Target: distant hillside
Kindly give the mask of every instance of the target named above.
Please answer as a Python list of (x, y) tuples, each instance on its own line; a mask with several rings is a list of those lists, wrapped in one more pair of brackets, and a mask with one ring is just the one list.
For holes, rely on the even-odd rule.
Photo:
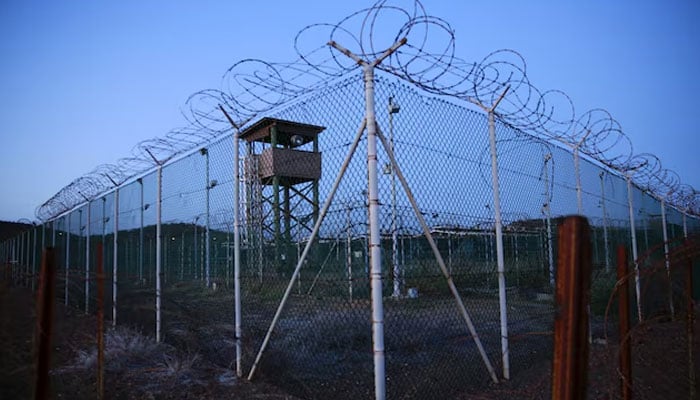
[(22, 232), (32, 228), (32, 225), (24, 223), (13, 222), (5, 221), (0, 221), (0, 242), (4, 241), (17, 235)]

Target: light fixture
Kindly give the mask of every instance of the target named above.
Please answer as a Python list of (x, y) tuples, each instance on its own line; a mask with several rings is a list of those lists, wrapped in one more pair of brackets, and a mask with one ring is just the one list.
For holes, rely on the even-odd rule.
[(290, 137), (290, 142), (293, 147), (297, 147), (303, 145), (304, 143), (304, 139), (301, 135), (295, 134)]
[(393, 97), (389, 97), (389, 101), (388, 110), (390, 114), (395, 114), (399, 112), (400, 111), (400, 107), (398, 103), (394, 102), (394, 98)]

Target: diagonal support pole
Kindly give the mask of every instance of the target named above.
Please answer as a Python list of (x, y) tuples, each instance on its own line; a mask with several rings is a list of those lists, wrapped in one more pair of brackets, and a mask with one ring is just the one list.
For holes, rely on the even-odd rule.
[(443, 275), (447, 281), (448, 286), (457, 304), (459, 311), (466, 323), (469, 331), (475, 343), (483, 361), (494, 383), (498, 383), (498, 379), (496, 375), (493, 367), (477, 333), (474, 325), (459, 293), (454, 283), (454, 281), (445, 264), (443, 257), (439, 251), (428, 226), (419, 208), (411, 190), (394, 156), (393, 151), (386, 138), (378, 128), (377, 133), (387, 153), (393, 168), (407, 196), (417, 218), (433, 252)]
[(307, 256), (311, 246), (314, 242), (330, 206), (349, 164), (351, 161), (366, 127), (366, 120), (363, 120), (333, 185), (328, 197), (325, 202), (322, 208), (318, 219), (315, 224), (312, 232), (299, 259), (282, 298), (252, 366), (247, 378), (249, 381), (252, 380), (260, 360), (268, 345), (269, 341), (289, 297), (296, 279)]
[(505, 279), (505, 265), (502, 226), (502, 218), (500, 202), (500, 186), (499, 182), (495, 120), (496, 115), (495, 110), (511, 88), (507, 86), (495, 102), (489, 107), (486, 106), (475, 100), (470, 100), (476, 105), (486, 112), (488, 119), (489, 141), (494, 209), (494, 216), (496, 247), (499, 294), (499, 305), (501, 340), (501, 351), (503, 375), (504, 379), (510, 379), (509, 342), (507, 315), (506, 284)]

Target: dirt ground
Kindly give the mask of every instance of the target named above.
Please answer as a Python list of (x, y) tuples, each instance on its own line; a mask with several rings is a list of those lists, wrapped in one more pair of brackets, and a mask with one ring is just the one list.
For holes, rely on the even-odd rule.
[[(106, 399), (260, 399), (298, 399), (287, 390), (279, 388), (263, 378), (251, 382), (236, 378), (230, 369), (212, 354), (188, 351), (186, 346), (174, 346), (173, 342), (157, 344), (150, 338), (130, 328), (107, 329), (105, 340), (107, 349), (105, 379)], [(635, 399), (688, 399), (688, 359), (686, 327), (684, 321), (657, 320), (637, 327), (633, 336)], [(0, 282), (0, 378), (0, 399), (32, 399), (34, 382), (33, 340), (35, 319), (35, 305), (31, 290), (24, 288), (10, 287), (4, 282)], [(96, 395), (95, 318), (73, 309), (66, 309), (60, 304), (56, 306), (51, 375), (51, 390), (53, 399), (95, 399)], [(550, 360), (539, 355), (527, 368), (519, 368), (508, 382), (483, 386), (456, 395), (456, 399), (550, 399)], [(614, 334), (604, 339), (600, 338), (590, 348), (588, 399), (618, 399), (619, 382), (615, 369), (618, 354)], [(697, 367), (700, 357), (697, 321), (696, 317), (694, 355)], [(348, 383), (336, 382), (342, 386)]]

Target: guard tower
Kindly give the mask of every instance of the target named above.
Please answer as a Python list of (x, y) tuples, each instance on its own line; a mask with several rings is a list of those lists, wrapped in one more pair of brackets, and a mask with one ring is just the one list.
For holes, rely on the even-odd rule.
[[(296, 251), (293, 240), (299, 241), (310, 234), (319, 215), (319, 180), (321, 176), (321, 154), (318, 150), (318, 134), (326, 128), (324, 127), (271, 118), (263, 118), (242, 132), (239, 137), (247, 142), (247, 155), (245, 159), (247, 247), (251, 250), (256, 249), (260, 277), (262, 281), (265, 260), (272, 264), (278, 272), (284, 272), (292, 269)], [(248, 251), (249, 257), (253, 256), (253, 252)], [(250, 257), (249, 262), (256, 263)]]

